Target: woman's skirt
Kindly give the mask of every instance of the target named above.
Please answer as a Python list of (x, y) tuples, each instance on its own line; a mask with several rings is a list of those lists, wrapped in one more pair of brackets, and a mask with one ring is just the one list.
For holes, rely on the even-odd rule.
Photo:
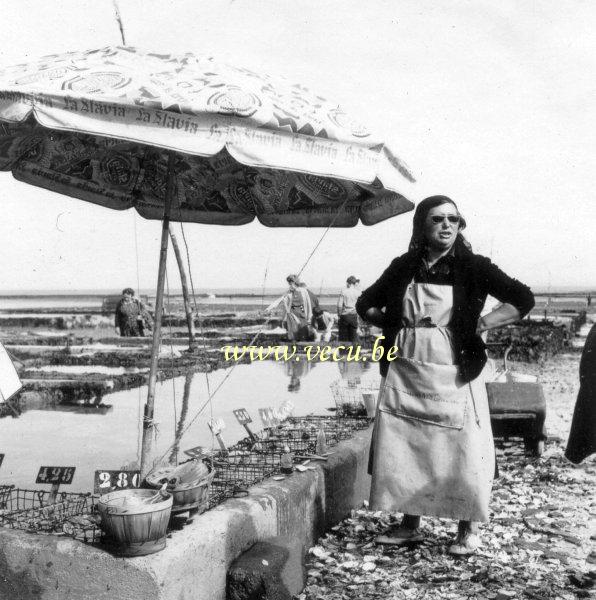
[[(391, 363), (378, 402), (372, 448), (372, 465), (371, 508), (375, 510), (396, 511), (414, 515), (426, 515), (464, 520), (487, 521), (489, 501), (495, 465), (494, 451), (484, 374), (468, 384), (460, 381), (456, 364), (447, 364), (451, 351), (449, 335), (441, 327), (430, 330), (405, 330), (396, 342), (400, 348), (416, 345), (415, 360), (400, 357)], [(433, 339), (411, 339), (416, 334), (421, 338), (431, 335)]]

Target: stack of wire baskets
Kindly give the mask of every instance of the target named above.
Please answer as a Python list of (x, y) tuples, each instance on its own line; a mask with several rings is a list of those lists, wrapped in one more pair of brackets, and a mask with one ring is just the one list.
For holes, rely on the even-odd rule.
[[(335, 416), (317, 416), (289, 417), (276, 426), (256, 433), (253, 438), (245, 438), (229, 448), (228, 453), (216, 452), (203, 459), (209, 466), (210, 474), (199, 502), (201, 511), (208, 507), (212, 508), (229, 498), (247, 495), (249, 487), (279, 473), (281, 456), (289, 449), (297, 462), (316, 453), (318, 439), (323, 431), (326, 445), (333, 446), (342, 440), (351, 437), (356, 430), (368, 427), (371, 421), (362, 409), (357, 415), (351, 405), (363, 405), (358, 394), (362, 395), (363, 389), (370, 389), (376, 394), (374, 388), (351, 388), (342, 386), (340, 382), (332, 387), (338, 408)], [(58, 492), (54, 497), (50, 491), (23, 489), (8, 485), (0, 485), (0, 526), (37, 533), (66, 535), (88, 543), (100, 542), (101, 532), (98, 525), (97, 497), (87, 493)]]
[(12, 486), (2, 485), (0, 489), (0, 526), (38, 533), (57, 533), (69, 535), (83, 541), (93, 542), (99, 538), (99, 530), (97, 523), (95, 500), (90, 493), (75, 493), (59, 492), (53, 498), (50, 491), (23, 489)]
[(325, 434), (325, 441), (328, 446), (333, 446), (342, 440), (350, 438), (356, 430), (369, 427), (370, 421), (367, 416), (324, 416), (311, 415), (302, 417), (289, 417), (277, 426), (255, 433), (254, 438), (247, 437), (230, 447), (227, 455), (218, 452), (208, 459), (216, 473), (212, 483), (209, 506), (213, 507), (231, 497), (245, 496), (248, 492), (248, 488), (279, 472), (281, 455), (289, 449), (297, 461), (316, 453), (317, 440), (321, 429)]
[(331, 383), (330, 388), (336, 405), (338, 417), (373, 417), (377, 398), (379, 393), (380, 381), (378, 380), (353, 381), (353, 380), (340, 379)]

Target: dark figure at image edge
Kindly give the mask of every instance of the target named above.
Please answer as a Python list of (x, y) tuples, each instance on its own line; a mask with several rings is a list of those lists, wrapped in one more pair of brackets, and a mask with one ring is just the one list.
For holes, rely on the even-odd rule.
[(151, 331), (153, 323), (151, 316), (141, 301), (134, 297), (134, 290), (131, 288), (125, 288), (122, 293), (122, 298), (118, 303), (115, 312), (115, 327), (119, 335), (123, 337), (142, 337), (146, 335)]
[(596, 451), (596, 323), (591, 329), (587, 337), (581, 356), (579, 369), (580, 387), (576, 402), (568, 441), (565, 455), (571, 462), (578, 464)]
[[(422, 201), (415, 210), (412, 236), (407, 253), (393, 260), (378, 280), (361, 294), (356, 306), (360, 317), (383, 329), (385, 354), (394, 344), (399, 350), (399, 360), (380, 362), (382, 383), (377, 406), (369, 467), (372, 477), (370, 509), (405, 513), (402, 525), (377, 539), (379, 543), (400, 544), (421, 540), (420, 515), (459, 519), (458, 537), (448, 551), (454, 554), (471, 554), (480, 546), (476, 522), (488, 520), (488, 507), (495, 465), (495, 459), (484, 373), (487, 358), (481, 332), (517, 321), (534, 307), (534, 297), (529, 288), (504, 273), (487, 258), (473, 253), (461, 232), (466, 225), (454, 202), (445, 196), (433, 196)], [(488, 294), (502, 303), (497, 309), (479, 318)]]

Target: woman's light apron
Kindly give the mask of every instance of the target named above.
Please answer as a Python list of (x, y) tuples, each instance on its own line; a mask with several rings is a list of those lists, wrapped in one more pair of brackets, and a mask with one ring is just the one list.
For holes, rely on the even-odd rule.
[(494, 470), (494, 452), (485, 382), (482, 374), (471, 383), (464, 383), (459, 376), (453, 348), (451, 331), (447, 326), (451, 318), (453, 306), (453, 287), (446, 285), (412, 283), (408, 286), (403, 302), (403, 326), (395, 340), (400, 356), (391, 363), (379, 396), (373, 438), (371, 505), (372, 510), (398, 511), (410, 514), (479, 521), (488, 521), (488, 506)]

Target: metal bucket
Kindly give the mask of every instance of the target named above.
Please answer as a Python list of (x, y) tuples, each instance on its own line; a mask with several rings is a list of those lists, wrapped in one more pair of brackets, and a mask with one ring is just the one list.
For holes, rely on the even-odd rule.
[(148, 499), (156, 495), (155, 490), (141, 489), (128, 489), (109, 493), (100, 497), (98, 501), (98, 508), (101, 518), (101, 527), (106, 536), (105, 542), (109, 549), (120, 556), (140, 556), (160, 551), (165, 547), (167, 526), (170, 518), (173, 500), (171, 494), (163, 500), (149, 504), (134, 504), (127, 507), (123, 500)]

